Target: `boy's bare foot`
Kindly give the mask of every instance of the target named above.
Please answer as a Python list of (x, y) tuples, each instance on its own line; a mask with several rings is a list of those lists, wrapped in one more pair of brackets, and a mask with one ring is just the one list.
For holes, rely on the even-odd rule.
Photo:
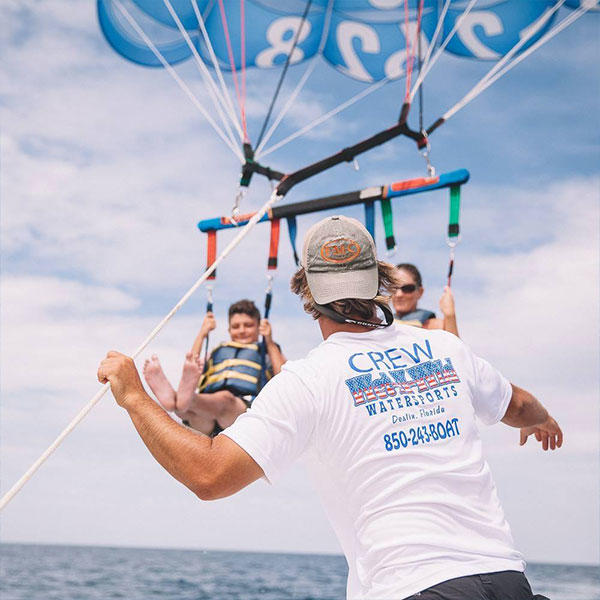
[(177, 391), (177, 412), (185, 412), (189, 410), (200, 378), (204, 368), (204, 360), (188, 352), (185, 358), (181, 379)]
[(168, 411), (173, 411), (176, 406), (176, 399), (175, 392), (165, 375), (163, 371), (157, 356), (152, 354), (151, 358), (146, 360), (143, 367), (143, 374), (147, 383), (161, 405)]

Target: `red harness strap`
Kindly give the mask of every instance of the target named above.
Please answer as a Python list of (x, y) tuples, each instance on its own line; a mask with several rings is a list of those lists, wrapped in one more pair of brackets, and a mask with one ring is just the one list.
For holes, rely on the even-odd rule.
[[(217, 253), (217, 240), (216, 233), (218, 233), (214, 230), (207, 232), (207, 269), (211, 267), (214, 262), (215, 262)], [(212, 280), (216, 279), (216, 268), (207, 279)]]
[(274, 270), (277, 268), (278, 260), (278, 250), (280, 234), (280, 219), (273, 219), (271, 222), (271, 232), (269, 252), (268, 265), (268, 270)]

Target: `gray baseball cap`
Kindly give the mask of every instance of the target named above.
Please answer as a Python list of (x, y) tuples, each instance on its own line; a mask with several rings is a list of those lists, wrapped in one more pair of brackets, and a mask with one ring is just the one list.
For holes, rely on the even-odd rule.
[(308, 285), (315, 301), (319, 304), (326, 304), (334, 301), (348, 298), (365, 299), (372, 299), (378, 294), (378, 269), (375, 244), (370, 234), (358, 220), (342, 216), (333, 216), (322, 220), (311, 227), (305, 235), (302, 254), (302, 265), (305, 269)]

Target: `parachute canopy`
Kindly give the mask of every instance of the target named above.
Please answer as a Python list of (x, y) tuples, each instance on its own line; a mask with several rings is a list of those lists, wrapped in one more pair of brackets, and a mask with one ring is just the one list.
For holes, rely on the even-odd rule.
[[(118, 5), (125, 4), (169, 64), (174, 64), (191, 57), (192, 51), (182, 36), (177, 21), (188, 33), (200, 56), (211, 67), (211, 60), (202, 28), (206, 32), (221, 68), (227, 70), (249, 67), (268, 68), (284, 64), (293, 47), (290, 64), (298, 63), (321, 53), (325, 61), (348, 76), (367, 82), (399, 78), (404, 75), (411, 44), (415, 43), (418, 20), (423, 53), (439, 25), (442, 39), (456, 31), (445, 48), (446, 52), (463, 57), (494, 61), (505, 55), (527, 34), (527, 43), (518, 48), (520, 53), (536, 42), (551, 26), (556, 16), (557, 0), (452, 0), (448, 2), (436, 0), (315, 0), (308, 2), (301, 0), (154, 0), (98, 0), (98, 14), (103, 33), (115, 50), (127, 59), (148, 66), (161, 66), (155, 54), (123, 16)], [(560, 4), (573, 9), (586, 5), (597, 5), (597, 0), (563, 0)]]

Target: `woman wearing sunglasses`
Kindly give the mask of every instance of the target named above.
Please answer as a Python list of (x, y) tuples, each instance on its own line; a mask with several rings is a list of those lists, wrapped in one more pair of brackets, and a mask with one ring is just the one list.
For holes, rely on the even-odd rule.
[(396, 265), (398, 277), (402, 284), (392, 297), (393, 306), (396, 314), (396, 318), (406, 324), (431, 329), (442, 329), (458, 336), (458, 331), (455, 310), (454, 299), (450, 287), (446, 286), (440, 300), (439, 305), (443, 315), (443, 319), (437, 318), (434, 312), (417, 308), (418, 303), (424, 292), (421, 275), (418, 269), (413, 264), (404, 263)]

